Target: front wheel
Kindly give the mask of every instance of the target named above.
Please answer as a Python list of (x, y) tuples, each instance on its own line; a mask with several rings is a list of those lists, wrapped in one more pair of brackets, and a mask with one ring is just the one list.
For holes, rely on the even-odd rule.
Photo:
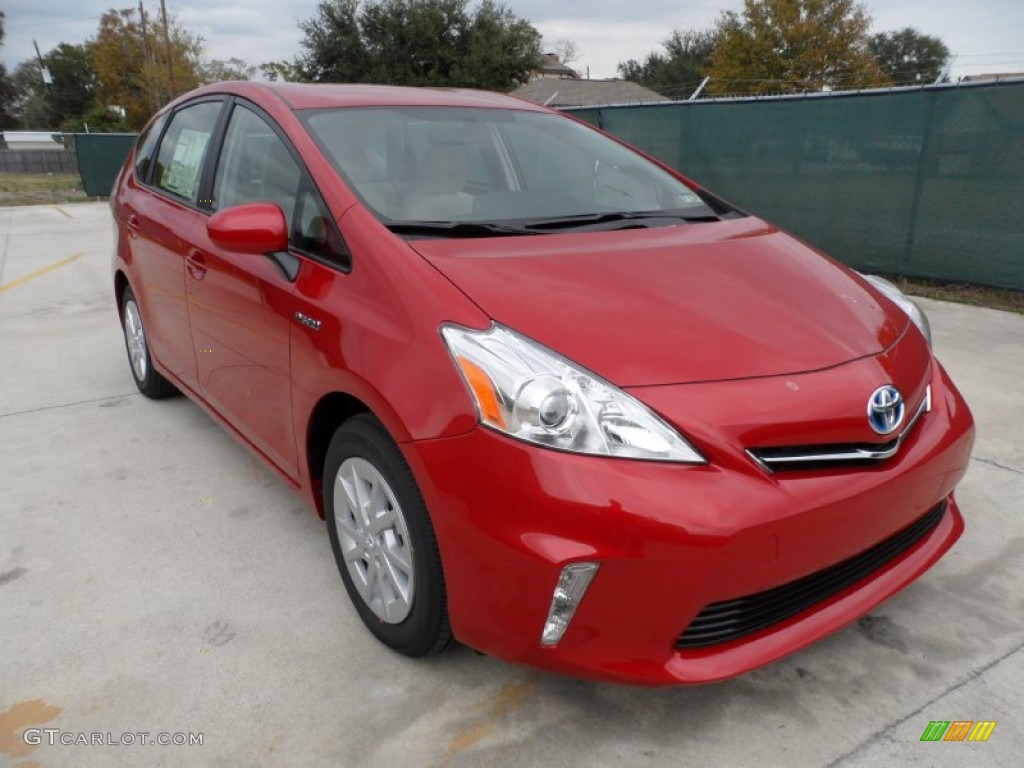
[(441, 652), (451, 641), (443, 573), (433, 528), (418, 487), (401, 453), (379, 421), (365, 413), (346, 421), (336, 432), (328, 448), (324, 470), (324, 498), (328, 533), (341, 576), (352, 602), (365, 625), (384, 645), (413, 658)]

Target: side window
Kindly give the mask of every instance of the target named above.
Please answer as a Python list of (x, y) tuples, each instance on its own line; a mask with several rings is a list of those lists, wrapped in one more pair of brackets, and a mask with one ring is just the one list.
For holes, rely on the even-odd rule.
[(249, 202), (272, 202), (282, 207), (291, 231), (302, 175), (301, 170), (284, 143), (269, 125), (257, 113), (237, 104), (232, 113), (217, 166), (213, 191), (213, 208), (217, 210)]
[(152, 182), (158, 188), (189, 201), (195, 202), (204, 156), (222, 106), (221, 101), (205, 102), (184, 108), (174, 114), (160, 145)]
[(299, 215), (292, 237), (294, 247), (307, 253), (320, 257), (333, 263), (344, 269), (348, 269), (352, 265), (348, 250), (335, 224), (331, 219), (318, 196), (307, 189), (303, 189), (300, 199)]
[(136, 177), (140, 182), (146, 182), (149, 169), (152, 164), (153, 158), (162, 127), (166, 119), (165, 115), (152, 122), (139, 138), (136, 145), (136, 149), (134, 169)]

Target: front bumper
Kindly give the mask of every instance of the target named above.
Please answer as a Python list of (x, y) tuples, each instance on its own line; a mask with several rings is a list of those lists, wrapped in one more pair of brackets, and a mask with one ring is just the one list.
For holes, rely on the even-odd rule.
[[(738, 675), (795, 651), (845, 626), (917, 578), (952, 546), (964, 526), (951, 492), (966, 470), (974, 435), (970, 411), (942, 368), (935, 364), (932, 379), (933, 408), (894, 458), (874, 468), (777, 476), (731, 461), (692, 466), (581, 456), (534, 447), (481, 428), (459, 437), (408, 443), (403, 446), (432, 514), (444, 566), (453, 632), (462, 643), (502, 659), (585, 677), (651, 685), (709, 682)], [(678, 638), (706, 605), (762, 592), (814, 574), (873, 547), (920, 518), (945, 499), (948, 504), (938, 523), (908, 548), (850, 586), (783, 621), (729, 642), (696, 648), (676, 649)], [(594, 561), (602, 565), (559, 645), (542, 648), (540, 637), (560, 569), (572, 561)]]

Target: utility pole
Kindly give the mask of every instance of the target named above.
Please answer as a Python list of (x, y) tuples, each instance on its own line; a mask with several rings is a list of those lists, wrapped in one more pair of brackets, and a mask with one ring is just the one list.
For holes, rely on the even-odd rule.
[(146, 85), (148, 105), (151, 112), (158, 106), (153, 97), (153, 92), (152, 71), (151, 67), (153, 60), (149, 50), (146, 18), (142, 1), (143, 0), (139, 0), (139, 7), (144, 63), (144, 81)]
[(176, 94), (176, 89), (173, 70), (173, 65), (171, 55), (171, 46), (169, 37), (167, 13), (165, 0), (160, 0), (164, 41), (167, 64), (169, 82), (170, 98), (173, 99)]

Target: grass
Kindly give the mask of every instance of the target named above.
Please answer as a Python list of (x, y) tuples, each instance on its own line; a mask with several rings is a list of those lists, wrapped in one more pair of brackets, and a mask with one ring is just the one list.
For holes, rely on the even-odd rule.
[(1007, 311), (1024, 314), (1024, 291), (986, 287), (972, 284), (951, 282), (921, 278), (893, 277), (891, 280), (903, 291), (909, 295)]
[(47, 173), (25, 174), (0, 173), (0, 206), (8, 206), (83, 202), (88, 200), (82, 188), (81, 180), (78, 174)]

